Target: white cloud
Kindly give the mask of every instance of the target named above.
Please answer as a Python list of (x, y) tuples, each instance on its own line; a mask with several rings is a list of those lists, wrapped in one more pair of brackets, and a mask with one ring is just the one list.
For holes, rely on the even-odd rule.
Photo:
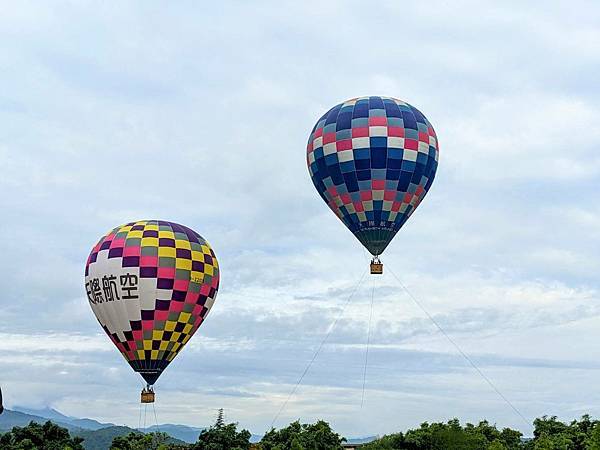
[(0, 118), (6, 131), (0, 139), (1, 272), (0, 345), (7, 358), (3, 378), (8, 404), (53, 404), (68, 413), (137, 425), (137, 379), (101, 332), (84, 300), (82, 266), (95, 239), (117, 224), (139, 218), (163, 218), (187, 224), (209, 239), (222, 265), (222, 287), (214, 309), (196, 337), (161, 378), (160, 420), (207, 425), (220, 405), (252, 432), (264, 431), (369, 262), (358, 244), (314, 193), (304, 161), (307, 135), (317, 118), (337, 101), (369, 93), (393, 95), (413, 103), (431, 119), (441, 142), (440, 170), (429, 196), (385, 253), (386, 275), (378, 280), (373, 327), (373, 363), (369, 369), (367, 406), (360, 411), (359, 402), (370, 293), (369, 280), (358, 291), (281, 420), (328, 418), (343, 433), (374, 434), (456, 415), (472, 421), (485, 417), (502, 425), (521, 426), (512, 413), (463, 362), (386, 271), (392, 268), (442, 325), (528, 417), (545, 413), (573, 417), (593, 403), (598, 309), (598, 182), (600, 163), (595, 153), (600, 143), (597, 80), (600, 11), (595, 4), (558, 5), (487, 4), (468, 2), (410, 5), (384, 1), (378, 8), (357, 2), (231, 5), (174, 5), (168, 9), (137, 3), (112, 8), (89, 4), (11, 5), (0, 18), (2, 83)]

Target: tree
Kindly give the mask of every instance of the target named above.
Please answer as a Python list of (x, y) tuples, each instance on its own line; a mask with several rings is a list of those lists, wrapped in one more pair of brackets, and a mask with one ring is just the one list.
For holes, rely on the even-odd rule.
[(600, 450), (600, 424), (596, 424), (591, 430), (589, 437), (587, 438), (585, 443), (588, 450)]
[(387, 450), (404, 449), (404, 435), (401, 433), (395, 433), (397, 434), (386, 435), (382, 437), (364, 445), (361, 449), (368, 450)]
[(217, 418), (215, 423), (215, 427), (219, 428), (224, 426), (225, 425), (223, 408), (220, 408), (218, 411)]
[(500, 432), (495, 425), (491, 425), (486, 421), (482, 421), (477, 425), (467, 423), (463, 428), (458, 419), (453, 419), (445, 423), (424, 423), (417, 429), (408, 430), (405, 434), (400, 433), (384, 436), (364, 446), (364, 450), (445, 450), (449, 449), (458, 450), (518, 450), (522, 448), (520, 432), (505, 428)]
[(45, 424), (41, 425), (35, 422), (31, 422), (25, 427), (13, 427), (11, 431), (4, 434), (0, 438), (0, 448), (3, 450), (85, 450), (82, 445), (83, 439), (78, 437), (71, 438), (68, 430), (57, 425), (48, 420)]
[(582, 427), (580, 429), (578, 421), (574, 421), (568, 425), (560, 421), (554, 416), (544, 416), (534, 420), (534, 440), (527, 447), (536, 450), (560, 450), (564, 449), (575, 450), (582, 450), (586, 449), (584, 442), (586, 437), (585, 431), (591, 430), (591, 424), (588, 424), (589, 417), (583, 417)]
[(502, 442), (498, 440), (494, 440), (487, 446), (486, 450), (506, 450), (507, 448)]
[(547, 435), (543, 434), (540, 435), (535, 437), (533, 442), (532, 440), (534, 450), (555, 450), (555, 447), (556, 448), (552, 442), (552, 441)]
[(169, 434), (156, 432), (145, 434), (138, 432), (132, 432), (126, 435), (114, 438), (110, 448), (110, 450), (166, 450), (170, 447), (167, 444), (169, 438)]
[(488, 443), (487, 439), (481, 430), (471, 424), (467, 424), (465, 428), (461, 427), (460, 423), (457, 419), (453, 419), (445, 423), (434, 423), (430, 425), (426, 423), (422, 424), (419, 429), (407, 431), (405, 435), (405, 447), (400, 448), (419, 450), (424, 449), (439, 450), (451, 449), (462, 450), (476, 450), (485, 449)]
[(201, 432), (197, 442), (190, 447), (191, 450), (248, 450), (250, 447), (250, 441), (251, 433), (247, 430), (237, 431), (237, 423), (232, 423), (226, 424), (224, 418), (223, 409), (219, 409), (215, 424), (208, 429)]
[(290, 450), (304, 450), (304, 447), (302, 446), (297, 438), (294, 438), (291, 443)]
[(261, 439), (260, 444), (264, 450), (292, 450), (294, 442), (300, 445), (300, 448), (315, 450), (337, 450), (342, 448), (340, 444), (346, 440), (333, 431), (327, 422), (320, 420), (313, 424), (302, 424), (298, 421), (293, 422), (286, 427), (279, 430), (272, 429)]
[(522, 448), (522, 432), (508, 428), (503, 428), (503, 430), (501, 431), (499, 440), (503, 443), (508, 450), (516, 450)]

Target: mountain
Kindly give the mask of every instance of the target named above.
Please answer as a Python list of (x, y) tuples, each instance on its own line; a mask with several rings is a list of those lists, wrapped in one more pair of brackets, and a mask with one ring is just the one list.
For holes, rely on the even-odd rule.
[[(193, 443), (197, 442), (199, 434), (206, 428), (201, 428), (184, 425), (170, 424), (162, 424), (164, 425), (154, 426), (143, 429), (146, 433), (159, 431), (167, 433), (171, 436), (187, 443)], [(252, 434), (250, 438), (250, 443), (258, 443), (264, 436)]]
[(197, 441), (199, 435), (205, 428), (200, 428), (183, 425), (169, 424), (162, 424), (164, 425), (154, 426), (150, 427), (143, 430), (145, 432), (156, 432), (158, 431), (167, 433), (171, 436), (187, 443), (193, 443)]
[[(85, 439), (83, 444), (86, 450), (107, 450), (112, 442), (115, 437), (124, 435), (138, 431), (125, 426), (120, 426), (109, 423), (103, 423), (89, 418), (78, 418), (67, 416), (52, 408), (35, 409), (20, 407), (15, 407), (15, 411), (6, 409), (0, 417), (0, 432), (8, 431), (15, 426), (25, 427), (31, 422), (44, 423), (49, 420), (69, 430), (72, 435), (81, 437)], [(163, 431), (172, 437), (171, 443), (180, 444), (196, 442), (203, 428), (174, 424), (165, 424), (146, 428), (142, 431), (147, 432)], [(348, 443), (363, 443), (372, 441), (377, 438), (372, 437), (348, 439)], [(250, 441), (254, 443), (259, 442), (262, 436), (252, 434)]]
[[(16, 426), (23, 427), (28, 425), (32, 421), (40, 423), (44, 423), (49, 419), (41, 416), (29, 414), (17, 411), (13, 411), (8, 409), (5, 409), (3, 414), (0, 417), (0, 431), (8, 431)], [(69, 429), (70, 432), (73, 427), (69, 427), (65, 423), (58, 421), (54, 422), (64, 427)]]
[(96, 430), (82, 430), (72, 433), (72, 435), (80, 437), (84, 439), (83, 444), (86, 450), (105, 450), (109, 449), (112, 442), (115, 437), (126, 435), (136, 430), (123, 426), (112, 426)]
[[(83, 444), (86, 450), (108, 450), (115, 437), (126, 435), (132, 432), (140, 433), (138, 431), (124, 426), (111, 426), (97, 430), (83, 430), (74, 434), (74, 435), (84, 438)], [(170, 436), (167, 442), (170, 444), (182, 445), (187, 443), (183, 441)]]
[[(138, 431), (125, 426), (118, 426), (111, 424), (106, 424), (100, 428), (97, 427), (102, 423), (91, 419), (79, 419), (67, 416), (55, 410), (47, 408), (35, 410), (36, 409), (19, 408), (21, 411), (16, 411), (5, 409), (3, 415), (0, 415), (0, 432), (10, 431), (15, 426), (23, 427), (28, 425), (32, 421), (42, 424), (49, 420), (64, 428), (68, 429), (72, 436), (78, 436), (84, 438), (83, 444), (86, 450), (107, 450), (115, 437), (124, 435)], [(169, 443), (178, 444), (185, 444), (185, 441), (171, 436)], [(84, 425), (88, 425), (91, 427), (86, 429)], [(35, 414), (30, 414), (22, 411), (27, 411)], [(45, 417), (40, 414), (43, 414), (51, 417)]]
[(98, 430), (103, 429), (109, 427), (117, 427), (119, 426), (112, 423), (102, 423), (92, 419), (84, 418), (83, 419), (71, 418), (70, 423), (80, 428), (90, 430)]
[[(112, 423), (104, 423), (88, 418), (78, 418), (67, 416), (52, 408), (35, 409), (22, 407), (15, 407), (14, 410), (20, 413), (37, 417), (36, 422), (50, 420), (72, 431), (72, 434), (84, 437), (84, 435), (89, 439), (95, 438), (91, 434), (84, 431), (93, 431), (106, 430), (99, 435), (106, 436), (112, 433), (115, 436), (126, 434), (125, 429), (129, 432), (134, 430), (128, 427), (118, 426)], [(163, 425), (153, 426), (141, 430), (146, 433), (160, 431), (164, 432), (176, 439), (188, 443), (192, 443), (196, 442), (200, 433), (204, 428), (193, 427), (184, 425), (170, 424), (161, 424)], [(24, 425), (29, 424), (28, 420)]]
[(69, 417), (61, 413), (54, 409), (48, 407), (40, 409), (26, 408), (24, 407), (14, 406), (13, 411), (44, 418), (49, 419), (55, 422), (64, 422), (68, 421)]
[(104, 423), (91, 419), (86, 419), (88, 418), (81, 419), (69, 416), (67, 416), (52, 408), (35, 409), (15, 406), (14, 411), (48, 419), (58, 424), (67, 424), (79, 428), (91, 430), (97, 430), (108, 427), (115, 426), (113, 423)]

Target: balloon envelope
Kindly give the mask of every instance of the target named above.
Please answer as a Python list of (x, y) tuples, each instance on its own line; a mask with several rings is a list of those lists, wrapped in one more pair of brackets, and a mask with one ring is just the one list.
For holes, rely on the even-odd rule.
[(153, 384), (168, 365), (198, 329), (214, 303), (219, 285), (219, 272), (217, 259), (209, 244), (196, 232), (184, 226), (167, 221), (150, 220), (129, 223), (113, 229), (99, 240), (90, 253), (85, 270), (85, 285), (89, 303), (101, 326), (134, 370), (139, 373), (149, 384)]
[(424, 115), (411, 105), (393, 98), (372, 96), (352, 99), (335, 106), (322, 116), (311, 131), (307, 147), (307, 162), (312, 181), (321, 197), (371, 254), (380, 255), (417, 207), (428, 191), (434, 179), (438, 163), (438, 145), (435, 131)]

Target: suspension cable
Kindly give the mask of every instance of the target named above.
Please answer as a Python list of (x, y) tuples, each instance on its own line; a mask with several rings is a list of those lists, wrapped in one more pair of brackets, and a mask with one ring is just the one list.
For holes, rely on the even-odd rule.
[(147, 410), (147, 404), (144, 404), (144, 433), (146, 433), (146, 426)]
[(367, 339), (365, 357), (363, 376), (362, 392), (361, 401), (361, 409), (362, 409), (364, 402), (365, 388), (366, 384), (366, 380), (368, 361), (370, 343), (371, 333), (371, 329), (373, 313), (374, 297), (376, 278), (373, 278), (371, 297), (370, 312)]
[(330, 326), (326, 334), (318, 346), (312, 357), (309, 361), (299, 379), (273, 419), (271, 423), (271, 429), (273, 427), (290, 400), (296, 392), (299, 386), (308, 372), (323, 347), (334, 329), (337, 323), (342, 316), (346, 308), (362, 282), (367, 272), (366, 270), (365, 270), (344, 303), (340, 311), (335, 319)]
[(531, 427), (530, 423), (520, 411), (516, 407), (495, 385), (474, 362), (449, 335), (419, 301), (408, 289), (394, 272), (388, 266), (388, 270), (398, 282), (403, 290), (430, 320), (447, 340), (451, 343), (458, 352), (475, 370), (497, 394), (521, 419), (526, 424), (528, 428)]
[(154, 401), (152, 404), (152, 405), (154, 413), (156, 428), (160, 434), (161, 430), (160, 427), (158, 423), (156, 410)]

